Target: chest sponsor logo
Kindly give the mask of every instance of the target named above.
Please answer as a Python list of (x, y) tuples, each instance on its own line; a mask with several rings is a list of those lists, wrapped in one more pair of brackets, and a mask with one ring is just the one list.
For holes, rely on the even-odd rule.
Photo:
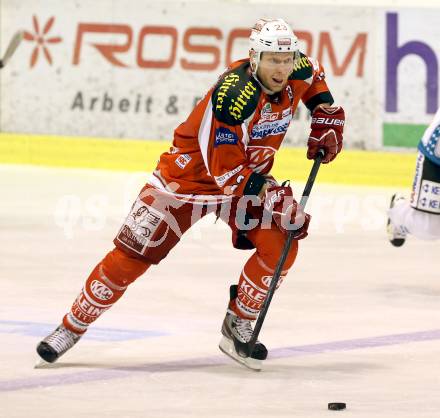
[(227, 128), (221, 127), (215, 130), (215, 140), (214, 147), (216, 147), (220, 145), (228, 144), (233, 145), (238, 143), (238, 135)]
[(272, 108), (270, 103), (265, 103), (263, 107), (262, 106), (261, 114), (267, 113), (271, 113), (272, 112)]
[(267, 121), (274, 121), (278, 119), (279, 117), (279, 112), (275, 112), (271, 113), (265, 113), (261, 114), (261, 118), (259, 119), (258, 123), (261, 123)]
[(260, 123), (264, 121), (273, 121), (278, 119), (279, 117), (279, 112), (272, 112), (272, 108), (270, 103), (266, 103), (262, 108), (260, 115), (260, 119), (259, 119), (258, 123)]
[(289, 126), (292, 116), (290, 113), (281, 119), (273, 121), (265, 121), (261, 123), (257, 123), (252, 129), (251, 134), (251, 139), (261, 139), (268, 136), (272, 136), (276, 135), (285, 134)]

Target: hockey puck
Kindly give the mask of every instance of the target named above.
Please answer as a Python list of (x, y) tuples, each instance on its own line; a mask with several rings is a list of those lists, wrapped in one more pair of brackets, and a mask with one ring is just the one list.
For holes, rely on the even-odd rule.
[(342, 410), (346, 409), (346, 403), (338, 402), (330, 402), (332, 403), (328, 403), (328, 409), (331, 410)]

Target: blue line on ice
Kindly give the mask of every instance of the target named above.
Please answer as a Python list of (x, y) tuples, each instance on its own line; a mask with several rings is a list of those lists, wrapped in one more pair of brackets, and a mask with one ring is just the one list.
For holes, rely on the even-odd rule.
[[(107, 328), (93, 327), (86, 334), (85, 338), (98, 341), (122, 341), (147, 338), (164, 336), (170, 334), (162, 331), (150, 330), (137, 330), (123, 329)], [(56, 326), (53, 324), (34, 322), (0, 320), (0, 333), (9, 334), (16, 334), (25, 336), (40, 337), (42, 338), (54, 330)]]

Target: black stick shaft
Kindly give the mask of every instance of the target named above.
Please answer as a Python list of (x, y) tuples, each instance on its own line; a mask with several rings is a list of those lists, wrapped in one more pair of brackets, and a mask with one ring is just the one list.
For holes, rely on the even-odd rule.
[[(264, 302), (254, 328), (253, 334), (249, 343), (249, 357), (252, 353), (254, 348), (263, 324), (271, 302), (281, 275), (282, 270), (291, 246), (292, 241), (295, 237), (296, 231), (289, 231), (279, 260), (273, 275), (267, 294), (267, 296)], [(322, 150), (321, 150), (315, 160), (310, 173), (300, 201), (300, 206), (304, 209), (311, 192), (314, 183), (324, 154)]]

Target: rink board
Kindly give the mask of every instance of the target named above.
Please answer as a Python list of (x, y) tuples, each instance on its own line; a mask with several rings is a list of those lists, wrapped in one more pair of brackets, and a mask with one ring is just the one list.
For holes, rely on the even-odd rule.
[[(412, 8), (388, 7), (370, 7), (366, 4), (338, 7), (328, 5), (292, 4), (288, 1), (281, 7), (275, 2), (257, 2), (250, 7), (249, 2), (209, 1), (209, 13), (198, 2), (133, 0), (129, 2), (75, 0), (69, 1), (38, 0), (38, 7), (29, 8), (26, 1), (2, 0), (0, 8), (0, 51), (4, 51), (8, 41), (18, 29), (26, 30), (28, 35), (1, 74), (0, 131), (117, 138), (167, 139), (231, 62), (248, 56), (249, 28), (262, 16), (282, 16), (292, 24), (299, 41), (300, 50), (319, 61), (325, 69), (326, 79), (336, 104), (344, 106), (347, 117), (344, 140), (351, 148), (375, 150), (388, 146), (417, 146), (419, 126), (427, 126), (439, 105), (439, 89), (438, 66), (440, 54), (439, 8), (423, 9), (418, 4)], [(297, 146), (304, 143), (304, 135), (310, 124), (310, 115), (306, 108), (300, 106), (295, 114), (295, 120), (287, 131), (285, 142)], [(39, 29), (47, 28), (43, 35), (37, 35)]]
[[(45, 166), (95, 168), (125, 171), (142, 171), (151, 172), (155, 167), (160, 154), (169, 149), (172, 141), (147, 141), (123, 139), (108, 139), (65, 137), (41, 135), (15, 134), (0, 133), (0, 163), (17, 164), (29, 164)], [(415, 162), (415, 149), (404, 152), (389, 152), (344, 150), (332, 164), (322, 167), (319, 176), (323, 183), (380, 186), (407, 187), (411, 185)], [(305, 148), (284, 147), (277, 153), (273, 173), (278, 179), (306, 180), (311, 163), (305, 157), (306, 152)]]

